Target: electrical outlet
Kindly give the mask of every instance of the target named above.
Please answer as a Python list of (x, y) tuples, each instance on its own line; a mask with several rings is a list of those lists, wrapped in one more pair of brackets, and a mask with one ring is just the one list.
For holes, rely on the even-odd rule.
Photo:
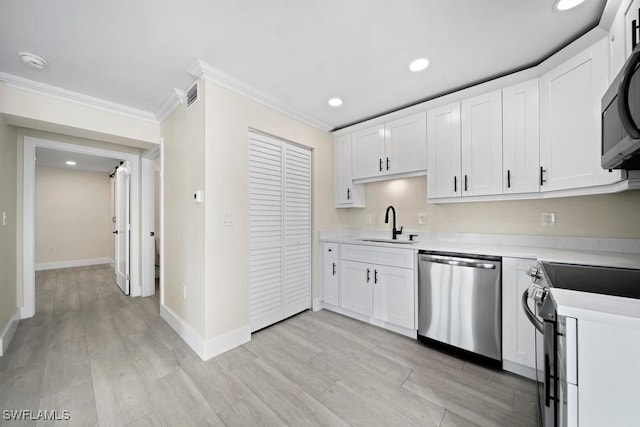
[(5, 226), (6, 226), (7, 215), (6, 212), (3, 212), (2, 215), (2, 225)]
[(545, 226), (551, 226), (551, 227), (555, 226), (555, 212), (550, 212), (548, 213), (542, 213), (541, 215), (542, 225)]
[(427, 221), (427, 214), (424, 212), (420, 212), (418, 215), (418, 224), (422, 225), (426, 225)]
[(183, 286), (183, 297), (186, 301), (187, 297), (187, 288), (185, 284), (181, 285)]
[(372, 215), (370, 214), (366, 214), (365, 217), (365, 225), (371, 225), (372, 223)]

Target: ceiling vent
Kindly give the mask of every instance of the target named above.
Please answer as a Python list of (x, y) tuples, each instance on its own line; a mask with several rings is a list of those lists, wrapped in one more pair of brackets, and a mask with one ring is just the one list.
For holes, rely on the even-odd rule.
[(198, 86), (197, 81), (187, 90), (186, 95), (186, 107), (187, 109), (198, 100)]

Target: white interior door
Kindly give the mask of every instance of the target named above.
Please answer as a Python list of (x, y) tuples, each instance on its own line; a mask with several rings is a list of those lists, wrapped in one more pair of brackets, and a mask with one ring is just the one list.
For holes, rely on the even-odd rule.
[(115, 209), (116, 213), (115, 230), (115, 266), (116, 280), (117, 284), (127, 296), (130, 294), (130, 285), (129, 281), (130, 265), (130, 175), (126, 163), (117, 169), (115, 177)]

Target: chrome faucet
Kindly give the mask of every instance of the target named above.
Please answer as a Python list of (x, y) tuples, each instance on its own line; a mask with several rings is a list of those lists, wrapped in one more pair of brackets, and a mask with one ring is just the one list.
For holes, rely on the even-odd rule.
[(403, 229), (402, 225), (398, 231), (396, 228), (396, 212), (394, 207), (393, 206), (389, 206), (386, 210), (385, 219), (385, 224), (389, 224), (389, 211), (391, 210), (393, 214), (392, 231), (392, 239), (395, 240), (397, 239), (397, 235), (402, 234)]

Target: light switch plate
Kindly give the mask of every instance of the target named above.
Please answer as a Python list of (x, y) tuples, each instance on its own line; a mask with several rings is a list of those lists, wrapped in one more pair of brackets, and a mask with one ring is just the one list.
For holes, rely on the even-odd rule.
[(224, 212), (223, 214), (222, 221), (222, 225), (225, 226), (234, 226), (235, 224), (235, 217), (233, 213), (229, 212)]
[(6, 226), (7, 215), (6, 212), (3, 212), (2, 215), (2, 225), (5, 226)]
[(365, 225), (371, 225), (372, 223), (372, 215), (370, 214), (365, 214)]

